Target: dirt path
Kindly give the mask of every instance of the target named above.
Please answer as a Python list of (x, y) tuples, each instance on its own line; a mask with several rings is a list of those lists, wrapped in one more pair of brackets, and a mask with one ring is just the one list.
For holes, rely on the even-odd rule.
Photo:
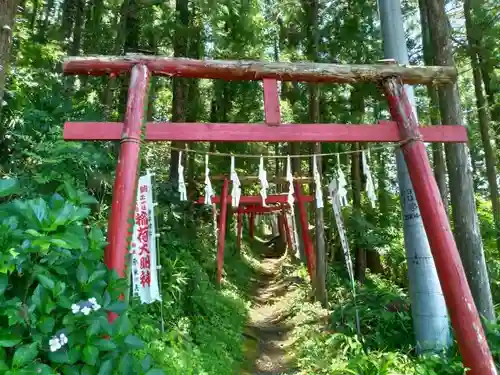
[(284, 277), (282, 271), (285, 259), (263, 258), (261, 264), (262, 270), (255, 289), (247, 331), (256, 341), (256, 354), (250, 375), (268, 375), (291, 374), (290, 351), (293, 341), (289, 336), (294, 327), (289, 323), (290, 307), (294, 292), (294, 284), (303, 280), (295, 277)]

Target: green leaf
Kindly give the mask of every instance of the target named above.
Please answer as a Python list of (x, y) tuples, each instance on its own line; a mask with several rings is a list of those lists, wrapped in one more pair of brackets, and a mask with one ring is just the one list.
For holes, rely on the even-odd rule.
[(42, 316), (39, 321), (39, 323), (38, 325), (41, 332), (46, 334), (52, 332), (52, 331), (54, 328), (55, 322), (54, 318), (53, 318), (49, 316)]
[(111, 359), (104, 361), (101, 365), (99, 369), (98, 375), (111, 375), (113, 370), (113, 360)]
[(17, 367), (18, 368), (24, 366), (32, 361), (37, 357), (38, 353), (38, 348), (36, 342), (28, 345), (24, 345), (20, 347), (15, 351), (12, 362), (13, 367)]
[(7, 179), (0, 179), (0, 198), (6, 197), (6, 196), (14, 194), (20, 191), (20, 185), (18, 180), (16, 179), (9, 178)]
[(99, 350), (97, 347), (90, 345), (86, 345), (84, 349), (83, 350), (83, 359), (85, 363), (93, 367), (96, 363), (99, 355)]
[(70, 362), (68, 354), (65, 350), (61, 350), (54, 352), (50, 352), (48, 355), (49, 360), (56, 363), (63, 364), (67, 364)]
[(127, 306), (126, 305), (124, 302), (113, 302), (115, 303), (111, 303), (106, 309), (106, 310), (117, 313), (121, 313), (125, 311)]
[(9, 366), (7, 364), (4, 360), (0, 360), (0, 372), (1, 374), (5, 374), (7, 371), (8, 369), (9, 371)]
[(47, 289), (52, 291), (55, 285), (55, 282), (48, 276), (41, 274), (37, 274), (36, 276), (39, 282)]
[(77, 362), (81, 357), (81, 352), (80, 354), (81, 348), (79, 347), (74, 347), (69, 349), (69, 351), (62, 349), (58, 351), (54, 352), (50, 352), (48, 356), (51, 361), (56, 363), (65, 364), (71, 364), (71, 365)]
[(118, 372), (122, 375), (126, 375), (133, 374), (133, 365), (131, 356), (127, 353), (126, 354), (122, 356), (119, 362), (118, 368)]
[(39, 375), (51, 375), (55, 374), (54, 370), (49, 366), (45, 364), (39, 363), (34, 363), (26, 368), (26, 369), (30, 375), (34, 374)]
[(57, 304), (63, 308), (68, 309), (70, 309), (72, 304), (72, 302), (68, 297), (63, 295), (59, 295), (58, 297), (57, 295)]
[(146, 374), (147, 375), (165, 375), (164, 371), (159, 369), (153, 369), (149, 370)]
[(117, 326), (117, 331), (116, 333), (121, 336), (125, 336), (126, 334), (130, 332), (131, 326), (130, 320), (126, 314), (122, 314), (118, 319)]
[(8, 276), (5, 274), (0, 274), (0, 296), (2, 296), (7, 288), (8, 286)]
[(115, 343), (112, 340), (108, 339), (99, 339), (93, 343), (95, 347), (102, 351), (111, 351), (116, 349), (117, 347)]
[(80, 375), (80, 372), (78, 367), (72, 366), (64, 366), (63, 369), (63, 374), (66, 375)]
[(93, 226), (95, 227), (92, 227), (88, 235), (89, 239), (97, 244), (101, 244), (105, 242), (105, 238), (102, 231), (97, 227)]
[(64, 189), (67, 194), (69, 200), (74, 201), (76, 200), (78, 196), (77, 192), (69, 182), (65, 180), (63, 183), (64, 185)]
[(0, 347), (12, 347), (18, 344), (22, 339), (21, 337), (14, 334), (0, 333)]
[(152, 359), (151, 355), (148, 354), (141, 362), (141, 367), (144, 372), (148, 371), (151, 368), (152, 364)]
[(141, 349), (144, 347), (144, 343), (141, 339), (136, 336), (132, 335), (130, 335), (125, 338), (124, 343), (129, 347), (133, 349)]
[(85, 266), (83, 263), (80, 263), (78, 267), (77, 266), (76, 275), (77, 279), (80, 284), (86, 284), (89, 277), (87, 268)]
[(104, 270), (97, 270), (93, 272), (90, 276), (88, 280), (88, 283), (92, 283), (94, 281), (103, 279), (106, 274), (107, 274), (107, 270), (103, 269)]
[(54, 301), (49, 297), (48, 297), (45, 303), (44, 310), (46, 314), (49, 314), (57, 307)]
[(98, 334), (101, 330), (101, 325), (99, 319), (93, 319), (88, 328), (87, 329), (87, 336), (94, 336)]
[(87, 365), (85, 365), (80, 372), (80, 375), (95, 375), (97, 370), (95, 369), (97, 368)]

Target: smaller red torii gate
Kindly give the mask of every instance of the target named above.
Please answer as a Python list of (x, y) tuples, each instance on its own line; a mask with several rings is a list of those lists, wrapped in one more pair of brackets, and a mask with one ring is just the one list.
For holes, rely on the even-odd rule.
[[(258, 213), (267, 213), (282, 212), (278, 217), (278, 227), (286, 233), (287, 247), (292, 248), (292, 241), (289, 223), (286, 217), (286, 211), (289, 207), (287, 195), (269, 195), (266, 200), (266, 204), (278, 204), (274, 206), (262, 206), (262, 196), (244, 196), (240, 197), (239, 207), (232, 211), (237, 214), (237, 245), (241, 246), (242, 228), (242, 214), (249, 214), (250, 221), (249, 226), (250, 237), (253, 238), (254, 234), (254, 215)], [(304, 250), (306, 257), (306, 263), (311, 282), (314, 283), (316, 271), (316, 258), (312, 241), (310, 234), (305, 203), (313, 201), (313, 197), (308, 195), (303, 195), (301, 186), (299, 182), (294, 183), (295, 192), (294, 196), (296, 201), (302, 228), (302, 239), (304, 243)], [(221, 283), (224, 261), (224, 253), (228, 207), (232, 197), (228, 194), (229, 188), (229, 180), (225, 178), (223, 184), (221, 196), (213, 196), (211, 199), (213, 206), (220, 204), (220, 211), (218, 223), (218, 227), (217, 272), (216, 280), (219, 285)], [(201, 197), (195, 202), (202, 205), (205, 201), (205, 198)]]

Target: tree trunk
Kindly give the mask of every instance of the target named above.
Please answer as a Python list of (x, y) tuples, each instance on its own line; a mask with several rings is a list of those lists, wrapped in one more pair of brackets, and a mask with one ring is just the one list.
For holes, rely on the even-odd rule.
[(85, 6), (85, 0), (75, 0), (75, 4), (76, 8), (73, 35), (73, 40), (70, 49), (70, 53), (72, 56), (76, 56), (80, 55), (81, 42), (82, 38), (82, 30), (84, 22)]
[[(113, 48), (113, 54), (121, 54), (124, 47), (127, 24), (127, 15), (129, 12), (129, 4), (128, 0), (124, 0), (120, 8), (119, 16), (116, 17), (115, 21), (116, 35)], [(114, 92), (118, 86), (118, 77), (109, 75), (106, 84), (103, 95), (104, 118), (109, 121), (110, 120), (113, 107), (114, 97)]]
[(471, 0), (464, 0), (464, 12), (466, 24), (466, 28), (468, 43), (468, 51), (471, 61), (478, 114), (479, 125), (481, 136), (483, 149), (485, 154), (485, 160), (487, 177), (489, 185), (490, 197), (492, 204), (492, 208), (496, 231), (497, 249), (500, 250), (500, 208), (499, 193), (497, 181), (496, 160), (495, 152), (493, 148), (489, 132), (489, 114), (487, 109), (488, 103), (483, 90), (481, 72), (478, 59), (478, 44), (479, 40), (476, 34), (476, 26), (474, 23), (471, 12)]
[[(189, 15), (188, 1), (182, 0), (176, 0), (176, 26), (174, 30), (173, 47), (174, 57), (187, 57), (189, 39), (187, 34), (189, 25), (190, 13)], [(172, 78), (172, 85), (173, 98), (172, 105), (172, 116), (171, 121), (176, 122), (186, 122), (188, 90), (188, 81), (184, 78)], [(170, 171), (169, 179), (175, 191), (177, 189), (178, 175), (178, 171), (177, 167), (179, 159), (179, 152), (176, 150), (171, 150)], [(172, 147), (179, 148), (184, 148), (183, 142), (172, 142)]]
[[(447, 144), (445, 148), (450, 184), (450, 192), (455, 236), (464, 267), (474, 299), (480, 314), (489, 320), (494, 320), (495, 316), (484, 252), (476, 208), (471, 170), (468, 159), (469, 155), (466, 146), (462, 144)], [(444, 0), (427, 0), (428, 18), (435, 59), (436, 63), (443, 66), (454, 66), (453, 47), (451, 42), (449, 22), (446, 14)], [(458, 87), (456, 83), (441, 86), (438, 90), (441, 114), (442, 124), (462, 124), (462, 117)]]
[[(322, 205), (318, 207), (316, 200), (312, 205), (315, 209), (315, 236), (316, 244), (315, 248), (316, 252), (316, 287), (315, 292), (317, 300), (321, 303), (323, 307), (327, 307), (326, 274), (327, 270), (326, 263), (326, 253), (324, 227), (324, 214)], [(318, 45), (319, 41), (318, 18), (318, 11), (319, 4), (317, 0), (304, 0), (303, 7), (305, 11), (306, 19), (307, 56), (310, 61), (318, 61)], [(309, 118), (312, 123), (319, 123), (320, 116), (319, 99), (319, 88), (317, 84), (309, 84)], [(313, 143), (312, 148), (314, 154), (321, 154), (321, 143)], [(317, 157), (317, 167), (320, 177), (322, 173), (322, 165), (321, 158)], [(313, 182), (314, 190), (310, 189), (311, 194), (317, 188)]]
[[(0, 0), (0, 121), (1, 119), (1, 115), (6, 82), (6, 76), (11, 54), (11, 47), (13, 34), (14, 20), (15, 18), (18, 0)], [(0, 128), (0, 142), (3, 142), (6, 129)]]
[[(432, 155), (435, 177), (445, 209), (448, 213), (448, 191), (446, 171), (446, 164), (444, 154), (444, 148), (442, 143), (433, 142), (432, 145)], [(425, 65), (433, 65), (434, 63), (428, 22), (428, 18), (426, 9), (425, 0), (419, 0), (419, 5), (421, 22), (423, 53), (423, 57)], [(433, 125), (440, 125), (439, 110), (439, 100), (437, 90), (434, 85), (427, 85), (428, 96), (430, 100), (429, 107), (429, 111), (430, 123)]]

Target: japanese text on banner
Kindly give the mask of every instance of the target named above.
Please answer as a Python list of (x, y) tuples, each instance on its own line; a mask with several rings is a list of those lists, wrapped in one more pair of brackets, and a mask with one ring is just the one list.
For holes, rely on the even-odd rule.
[(152, 193), (151, 175), (148, 174), (139, 178), (139, 182), (134, 220), (135, 222), (133, 233), (131, 246), (132, 260), (132, 276), (133, 294), (140, 297), (141, 303), (150, 303), (161, 300), (158, 284), (157, 266), (156, 239)]

